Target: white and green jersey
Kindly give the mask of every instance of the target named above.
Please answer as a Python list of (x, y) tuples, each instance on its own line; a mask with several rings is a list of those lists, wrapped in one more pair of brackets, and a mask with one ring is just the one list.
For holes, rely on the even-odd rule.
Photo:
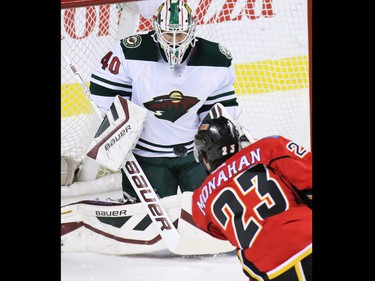
[(94, 101), (101, 110), (105, 111), (109, 109), (116, 95), (124, 97), (149, 111), (143, 131), (133, 152), (138, 155), (149, 157), (176, 157), (173, 151), (174, 147), (183, 145), (189, 152), (193, 150), (193, 140), (200, 122), (213, 105), (219, 102), (225, 106), (229, 113), (235, 116), (235, 111), (238, 105), (234, 87), (235, 73), (230, 52), (224, 47), (219, 44), (198, 37), (195, 47), (191, 51), (184, 63), (172, 69), (164, 59), (158, 44), (154, 42), (151, 33), (132, 36), (119, 40), (102, 59), (92, 73), (90, 84), (91, 93)]

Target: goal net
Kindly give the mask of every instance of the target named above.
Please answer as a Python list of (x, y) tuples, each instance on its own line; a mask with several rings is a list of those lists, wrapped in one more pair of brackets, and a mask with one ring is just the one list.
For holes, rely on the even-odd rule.
[[(242, 111), (240, 118), (241, 122), (251, 133), (254, 138), (261, 138), (269, 135), (280, 134), (296, 141), (310, 150), (310, 109), (308, 11), (308, 0), (187, 0), (198, 18), (196, 35), (222, 44), (231, 51), (237, 75), (235, 85)], [(152, 29), (151, 16), (161, 1), (124, 1), (120, 2), (113, 0), (61, 0), (61, 33), (62, 53), (67, 53), (79, 72), (83, 80), (88, 86), (91, 73), (94, 67), (117, 39), (134, 32), (145, 33)], [(81, 161), (87, 151), (100, 122), (75, 75), (62, 54), (61, 63), (61, 155)]]

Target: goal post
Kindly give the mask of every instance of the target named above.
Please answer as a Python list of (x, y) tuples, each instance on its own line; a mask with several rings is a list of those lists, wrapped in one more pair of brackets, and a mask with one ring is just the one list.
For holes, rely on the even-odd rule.
[[(311, 33), (309, 29), (311, 22), (311, 0), (189, 0), (188, 2), (197, 15), (197, 36), (220, 43), (231, 51), (236, 72), (235, 88), (237, 92), (242, 111), (239, 119), (255, 139), (275, 134), (279, 134), (292, 139), (309, 149), (311, 141), (311, 83)], [(84, 81), (88, 86), (91, 72), (102, 56), (108, 51), (124, 28), (121, 21), (133, 18), (124, 25), (135, 32), (145, 33), (152, 29), (149, 11), (144, 16), (143, 12), (159, 1), (145, 0), (141, 1), (111, 0), (61, 0), (61, 44), (72, 59)], [(62, 55), (61, 64), (61, 155), (70, 157), (76, 160), (82, 160), (100, 123), (99, 119)], [(130, 4), (139, 4), (139, 16), (130, 10)], [(132, 21), (136, 26), (129, 26)]]

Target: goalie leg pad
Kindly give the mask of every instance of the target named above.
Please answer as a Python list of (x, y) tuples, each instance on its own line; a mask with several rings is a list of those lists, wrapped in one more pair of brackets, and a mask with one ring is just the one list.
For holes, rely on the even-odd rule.
[[(93, 252), (105, 254), (119, 255), (152, 253), (168, 250), (165, 242), (151, 221), (152, 220), (146, 219), (149, 216), (142, 203), (128, 204), (122, 204), (117, 202), (101, 201), (97, 202), (91, 201), (81, 201), (61, 207), (61, 252)], [(195, 226), (191, 213), (192, 192), (182, 192), (184, 193), (166, 197), (159, 199), (174, 224), (178, 225), (177, 229), (181, 236), (173, 253), (179, 255), (195, 255), (214, 254), (234, 251), (235, 247), (231, 245), (229, 241), (217, 239), (204, 232)]]

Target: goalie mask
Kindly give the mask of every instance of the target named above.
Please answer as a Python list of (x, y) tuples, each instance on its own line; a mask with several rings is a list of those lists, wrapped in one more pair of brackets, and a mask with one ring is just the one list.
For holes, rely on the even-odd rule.
[(181, 64), (185, 53), (189, 46), (194, 47), (196, 39), (195, 38), (195, 30), (196, 26), (195, 17), (190, 6), (185, 3), (181, 0), (168, 0), (160, 5), (153, 17), (153, 27), (155, 31), (153, 38), (155, 42), (159, 43), (165, 54), (167, 60), (171, 67), (172, 68), (177, 65)]
[(219, 117), (219, 118), (203, 121), (198, 130), (198, 132), (195, 136), (194, 145), (194, 155), (197, 162), (201, 162), (208, 172), (212, 172), (225, 161), (241, 149), (239, 134), (234, 124), (223, 116)]

